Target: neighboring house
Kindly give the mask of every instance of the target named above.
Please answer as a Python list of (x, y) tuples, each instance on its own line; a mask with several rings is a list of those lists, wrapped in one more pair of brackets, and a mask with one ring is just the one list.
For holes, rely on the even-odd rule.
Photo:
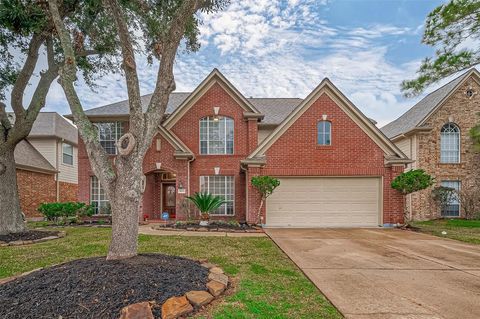
[[(387, 136), (409, 157), (414, 161), (406, 169), (421, 168), (436, 178), (436, 186), (444, 186), (454, 188), (465, 194), (478, 192), (478, 177), (480, 157), (474, 150), (469, 134), (470, 129), (480, 122), (480, 98), (478, 94), (480, 90), (480, 73), (473, 68), (428, 95), (397, 119), (382, 128), (382, 132)], [(463, 212), (459, 196), (451, 198), (450, 204), (443, 208), (437, 207), (432, 199), (432, 188), (408, 196), (407, 205), (413, 219), (423, 220), (444, 217), (463, 217)]]
[[(22, 168), (22, 174), (17, 174), (20, 194), (24, 211), (27, 216), (38, 215), (37, 209), (39, 204), (43, 202), (55, 202), (76, 201), (78, 190), (78, 135), (76, 127), (56, 112), (40, 112), (27, 139), (27, 143), (22, 143), (17, 146), (15, 152), (15, 158), (18, 169)], [(46, 176), (28, 175), (23, 174), (24, 161), (28, 163), (33, 152), (30, 150), (27, 157), (23, 157), (16, 156), (21, 146), (21, 151), (26, 151), (27, 145), (34, 148), (38, 154), (50, 165), (49, 174), (53, 174), (53, 184), (48, 181), (43, 184), (36, 181), (32, 183), (32, 179), (38, 179), (38, 181), (46, 181)], [(29, 184), (28, 191), (24, 191), (20, 185), (26, 185)], [(41, 172), (45, 171), (43, 164)], [(30, 168), (36, 166), (30, 164)]]
[(40, 215), (37, 210), (40, 204), (47, 202), (52, 202), (56, 201), (56, 185), (55, 178), (57, 171), (39, 152), (30, 142), (23, 140), (15, 147), (14, 156), (16, 165), (17, 179), (17, 184), (21, 208), (27, 218), (35, 217)]
[[(207, 192), (224, 197), (227, 202), (212, 215), (213, 219), (234, 219), (241, 222), (255, 223), (261, 197), (250, 183), (252, 177), (258, 175), (271, 175), (280, 179), (281, 184), (267, 202), (261, 218), (265, 226), (306, 227), (341, 227), (391, 225), (403, 221), (403, 199), (401, 194), (390, 187), (391, 180), (402, 172), (409, 159), (362, 114), (328, 79), (324, 79), (316, 89), (304, 99), (256, 98), (245, 98), (216, 68), (192, 93), (172, 93), (166, 112), (167, 116), (145, 157), (143, 167), (146, 178), (146, 188), (139, 218), (160, 219), (162, 212), (169, 212), (171, 219), (184, 220), (193, 216), (185, 197), (196, 192)], [(87, 116), (98, 125), (100, 142), (111, 155), (116, 154), (115, 142), (125, 132), (128, 119), (128, 101), (124, 101), (85, 111)], [(108, 212), (108, 199), (89, 165), (84, 144), (79, 140), (79, 200), (93, 204), (99, 213)], [(147, 105), (152, 95), (142, 96), (143, 106)]]

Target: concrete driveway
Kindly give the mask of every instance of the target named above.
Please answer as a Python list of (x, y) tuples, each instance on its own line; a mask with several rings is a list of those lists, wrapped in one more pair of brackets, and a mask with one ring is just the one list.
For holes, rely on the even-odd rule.
[(418, 233), (391, 229), (267, 229), (267, 233), (277, 244), (304, 272), (336, 307), (348, 318), (453, 318), (457, 319), (480, 318), (480, 247)]

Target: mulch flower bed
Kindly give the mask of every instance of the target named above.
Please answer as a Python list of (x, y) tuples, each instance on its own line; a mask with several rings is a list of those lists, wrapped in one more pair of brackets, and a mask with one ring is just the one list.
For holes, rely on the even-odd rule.
[(230, 232), (264, 232), (260, 227), (251, 226), (246, 224), (231, 224), (223, 222), (216, 222), (214, 221), (205, 226), (201, 226), (198, 222), (186, 222), (169, 224), (165, 226), (161, 225), (154, 226), (155, 229), (164, 230), (176, 230), (199, 231), (207, 231)]
[(30, 230), (30, 231), (18, 233), (14, 233), (5, 235), (0, 235), (0, 242), (8, 243), (12, 242), (29, 241), (33, 241), (49, 237), (60, 237), (58, 231), (46, 231)]
[(123, 307), (145, 301), (153, 302), (152, 312), (157, 319), (161, 314), (161, 305), (170, 298), (174, 296), (181, 296), (192, 290), (196, 291), (205, 290), (209, 275), (209, 269), (202, 266), (199, 262), (179, 257), (168, 256), (159, 254), (143, 254), (135, 257), (123, 260), (106, 261), (104, 257), (81, 259), (33, 272), (27, 275), (0, 285), (0, 318), (118, 318)]

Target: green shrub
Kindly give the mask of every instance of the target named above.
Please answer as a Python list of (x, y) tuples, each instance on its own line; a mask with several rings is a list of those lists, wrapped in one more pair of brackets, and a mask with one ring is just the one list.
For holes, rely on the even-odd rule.
[(55, 202), (53, 203), (44, 203), (39, 206), (38, 211), (44, 215), (47, 220), (53, 221), (57, 224), (61, 224), (72, 223), (77, 222), (80, 217), (93, 215), (94, 211), (92, 207), (84, 203), (78, 202)]
[(404, 194), (408, 194), (422, 190), (427, 188), (434, 184), (434, 178), (421, 169), (414, 169), (416, 170), (411, 170), (403, 173), (398, 176), (392, 181), (391, 186), (394, 189), (398, 190)]

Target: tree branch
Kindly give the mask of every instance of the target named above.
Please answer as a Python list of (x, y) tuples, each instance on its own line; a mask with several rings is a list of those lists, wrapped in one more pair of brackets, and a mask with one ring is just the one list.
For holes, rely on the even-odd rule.
[(12, 127), (10, 121), (6, 112), (6, 104), (0, 101), (0, 130), (1, 136), (0, 136), (2, 141), (6, 141), (8, 136), (8, 132), (11, 128)]
[(123, 68), (125, 72), (127, 89), (128, 93), (130, 113), (130, 124), (129, 131), (133, 133), (137, 138), (143, 133), (144, 122), (143, 111), (141, 101), (139, 83), (133, 46), (130, 38), (128, 26), (125, 19), (125, 16), (117, 1), (118, 0), (104, 0), (104, 2), (110, 9), (113, 15), (118, 30), (123, 60)]
[[(57, 78), (59, 70), (59, 65), (54, 60), (53, 41), (51, 37), (48, 37), (45, 42), (46, 43), (48, 64), (49, 68), (45, 72), (41, 72), (40, 79), (34, 92), (30, 103), (26, 111), (19, 115), (16, 112), (15, 124), (9, 133), (7, 142), (15, 146), (17, 143), (28, 135), (40, 111), (45, 105), (47, 95), (52, 82)], [(22, 110), (24, 109), (22, 105)]]
[(98, 131), (85, 114), (82, 106), (75, 89), (74, 85), (77, 70), (75, 56), (75, 52), (68, 32), (60, 15), (57, 0), (49, 0), (49, 7), (52, 18), (59, 37), (65, 58), (64, 63), (59, 72), (60, 75), (59, 82), (63, 88), (72, 112), (75, 122), (79, 129), (80, 134), (86, 146), (90, 159), (93, 163), (92, 168), (96, 176), (99, 178), (102, 185), (106, 190), (108, 194), (112, 194), (113, 184), (116, 179), (116, 174), (110, 161), (108, 156), (98, 140)]
[(39, 50), (45, 39), (44, 35), (37, 34), (33, 34), (29, 44), (29, 48), (27, 57), (23, 66), (18, 76), (12, 89), (11, 96), (11, 104), (17, 118), (22, 119), (24, 114), (23, 101), (23, 95), (28, 84), (31, 78), (37, 63), (39, 54)]
[[(157, 128), (160, 123), (168, 103), (170, 94), (175, 90), (175, 84), (173, 72), (173, 68), (176, 55), (180, 42), (184, 35), (187, 21), (200, 7), (204, 5), (204, 1), (194, 0), (186, 0), (179, 9), (167, 32), (165, 39), (168, 39), (161, 44), (161, 51), (160, 64), (157, 76), (157, 82), (152, 97), (145, 115), (147, 123), (152, 124), (146, 126), (145, 136), (150, 140), (156, 132)], [(148, 147), (148, 145), (142, 147)]]

